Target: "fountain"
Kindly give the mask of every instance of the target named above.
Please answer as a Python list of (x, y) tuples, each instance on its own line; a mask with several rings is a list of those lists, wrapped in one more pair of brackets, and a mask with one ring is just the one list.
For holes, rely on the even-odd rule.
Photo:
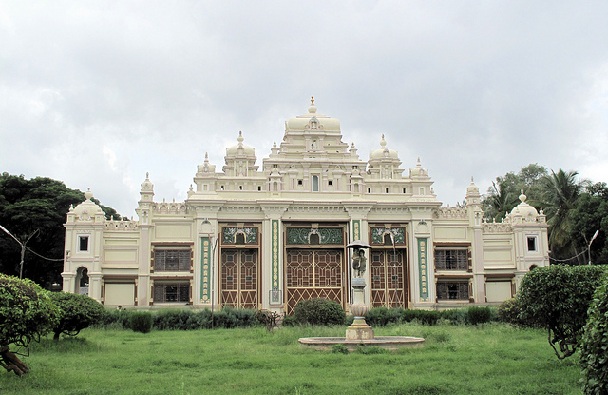
[(298, 340), (300, 344), (322, 349), (337, 345), (343, 345), (350, 349), (353, 349), (359, 346), (375, 346), (390, 349), (394, 349), (406, 346), (420, 346), (426, 341), (422, 338), (403, 336), (374, 336), (374, 330), (365, 322), (365, 316), (369, 309), (368, 305), (365, 302), (365, 289), (366, 285), (364, 275), (367, 265), (366, 250), (372, 247), (360, 241), (354, 241), (346, 247), (352, 248), (352, 267), (354, 276), (351, 280), (351, 284), (353, 292), (353, 302), (350, 306), (350, 311), (354, 316), (353, 322), (346, 330), (345, 337), (323, 337), (301, 338)]

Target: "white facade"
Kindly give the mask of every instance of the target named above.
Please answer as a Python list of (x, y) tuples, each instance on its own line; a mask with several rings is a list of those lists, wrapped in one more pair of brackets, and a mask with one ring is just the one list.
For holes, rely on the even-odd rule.
[(396, 306), (414, 308), (439, 308), (475, 303), (498, 303), (513, 296), (519, 281), (532, 265), (548, 266), (547, 226), (544, 215), (522, 201), (501, 223), (486, 223), (483, 219), (479, 189), (471, 182), (465, 193), (466, 204), (462, 207), (442, 207), (433, 191), (431, 179), (419, 160), (405, 171), (396, 151), (389, 149), (383, 135), (368, 161), (361, 160), (354, 145), (344, 144), (338, 119), (318, 114), (313, 100), (306, 114), (287, 120), (282, 143), (273, 146), (269, 157), (262, 160), (262, 170), (258, 168), (254, 149), (245, 145), (240, 131), (235, 146), (226, 150), (225, 162), (220, 172), (206, 159), (198, 167), (187, 200), (177, 203), (154, 202), (154, 187), (147, 176), (142, 185), (136, 221), (105, 220), (102, 210), (92, 202), (88, 193), (85, 201), (67, 214), (66, 233), (66, 262), (63, 274), (65, 291), (86, 293), (108, 306), (163, 306), (188, 305), (213, 308), (230, 306), (291, 312), (298, 300), (323, 297), (335, 300), (348, 309), (350, 301), (350, 252), (346, 246), (355, 239), (372, 245), (367, 254), (366, 301), (370, 306)]

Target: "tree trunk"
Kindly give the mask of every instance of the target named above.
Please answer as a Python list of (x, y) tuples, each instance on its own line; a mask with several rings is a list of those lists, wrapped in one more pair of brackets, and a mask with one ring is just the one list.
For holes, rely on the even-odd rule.
[(21, 376), (28, 373), (29, 369), (14, 353), (10, 352), (8, 346), (0, 346), (0, 366), (4, 367), (7, 371), (12, 371), (19, 376)]

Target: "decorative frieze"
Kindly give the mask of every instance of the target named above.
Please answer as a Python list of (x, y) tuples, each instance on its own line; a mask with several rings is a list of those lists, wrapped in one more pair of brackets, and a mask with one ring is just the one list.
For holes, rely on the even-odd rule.
[(466, 207), (441, 207), (434, 210), (433, 214), (434, 218), (441, 219), (467, 219), (467, 211)]
[(298, 213), (343, 213), (346, 211), (344, 207), (338, 205), (334, 206), (321, 206), (309, 205), (307, 206), (292, 206), (287, 209), (289, 212)]
[(316, 235), (318, 238), (318, 244), (323, 245), (344, 245), (344, 240), (343, 229), (336, 227), (321, 227), (317, 228), (305, 227), (287, 227), (287, 244), (294, 245), (307, 245), (312, 244), (311, 239)]
[(104, 223), (104, 229), (106, 230), (129, 231), (137, 230), (140, 224), (136, 221), (116, 221), (112, 220)]
[(493, 222), (491, 223), (484, 223), (482, 228), (484, 233), (499, 233), (512, 232), (512, 225), (508, 223), (503, 223)]
[(152, 208), (153, 212), (159, 214), (185, 214), (189, 212), (188, 206), (184, 203), (178, 203), (174, 202), (170, 203), (163, 202), (159, 203), (153, 203)]

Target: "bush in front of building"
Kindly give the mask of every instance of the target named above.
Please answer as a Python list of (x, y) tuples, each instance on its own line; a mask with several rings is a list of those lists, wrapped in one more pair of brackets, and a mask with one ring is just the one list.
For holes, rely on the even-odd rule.
[(107, 329), (129, 329), (130, 315), (132, 311), (119, 307), (115, 309), (106, 308), (103, 315), (96, 325)]
[(470, 325), (475, 325), (475, 326), (491, 322), (494, 316), (494, 311), (491, 307), (485, 306), (471, 306), (466, 309), (466, 323)]
[(442, 312), (434, 310), (412, 309), (408, 309), (404, 311), (404, 316), (403, 321), (408, 322), (416, 321), (423, 325), (427, 325), (432, 326), (436, 325), (442, 317)]
[(385, 326), (391, 324), (398, 324), (402, 322), (405, 314), (405, 308), (373, 307), (368, 312), (365, 317), (367, 324), (374, 326)]
[(130, 316), (130, 328), (134, 331), (144, 333), (149, 333), (152, 329), (154, 320), (151, 313), (146, 311), (134, 311)]
[(31, 341), (38, 341), (40, 337), (50, 332), (59, 320), (60, 310), (53, 302), (48, 292), (30, 280), (0, 274), (0, 365), (18, 375), (22, 375), (28, 372), (29, 368), (14, 353), (10, 351), (10, 347), (28, 347)]
[(603, 283), (597, 289), (591, 306), (589, 309), (589, 315), (581, 341), (580, 356), (580, 364), (582, 376), (583, 390), (585, 394), (604, 394), (608, 393), (608, 359), (606, 355), (608, 347), (608, 278), (604, 278)]
[(593, 299), (594, 292), (601, 283), (602, 277), (606, 271), (604, 266), (572, 266), (554, 265), (547, 267), (540, 267), (527, 273), (524, 277), (517, 297), (521, 310), (519, 318), (528, 325), (541, 327), (548, 330), (549, 336), (548, 341), (560, 360), (574, 354), (581, 338), (588, 317), (587, 311)]
[(345, 311), (339, 303), (327, 299), (319, 298), (312, 299), (299, 301), (294, 310), (294, 315), (296, 320), (299, 324), (320, 325), (344, 325), (346, 318)]
[(211, 321), (210, 314), (206, 314), (205, 310), (199, 311), (195, 311), (188, 309), (163, 309), (154, 313), (154, 328), (160, 330), (188, 330), (201, 329), (211, 327)]
[(55, 343), (59, 340), (61, 334), (72, 336), (76, 336), (83, 329), (99, 323), (105, 313), (105, 309), (100, 303), (86, 295), (82, 295), (68, 292), (52, 292), (51, 298), (61, 311), (58, 324), (54, 326), (53, 330)]

